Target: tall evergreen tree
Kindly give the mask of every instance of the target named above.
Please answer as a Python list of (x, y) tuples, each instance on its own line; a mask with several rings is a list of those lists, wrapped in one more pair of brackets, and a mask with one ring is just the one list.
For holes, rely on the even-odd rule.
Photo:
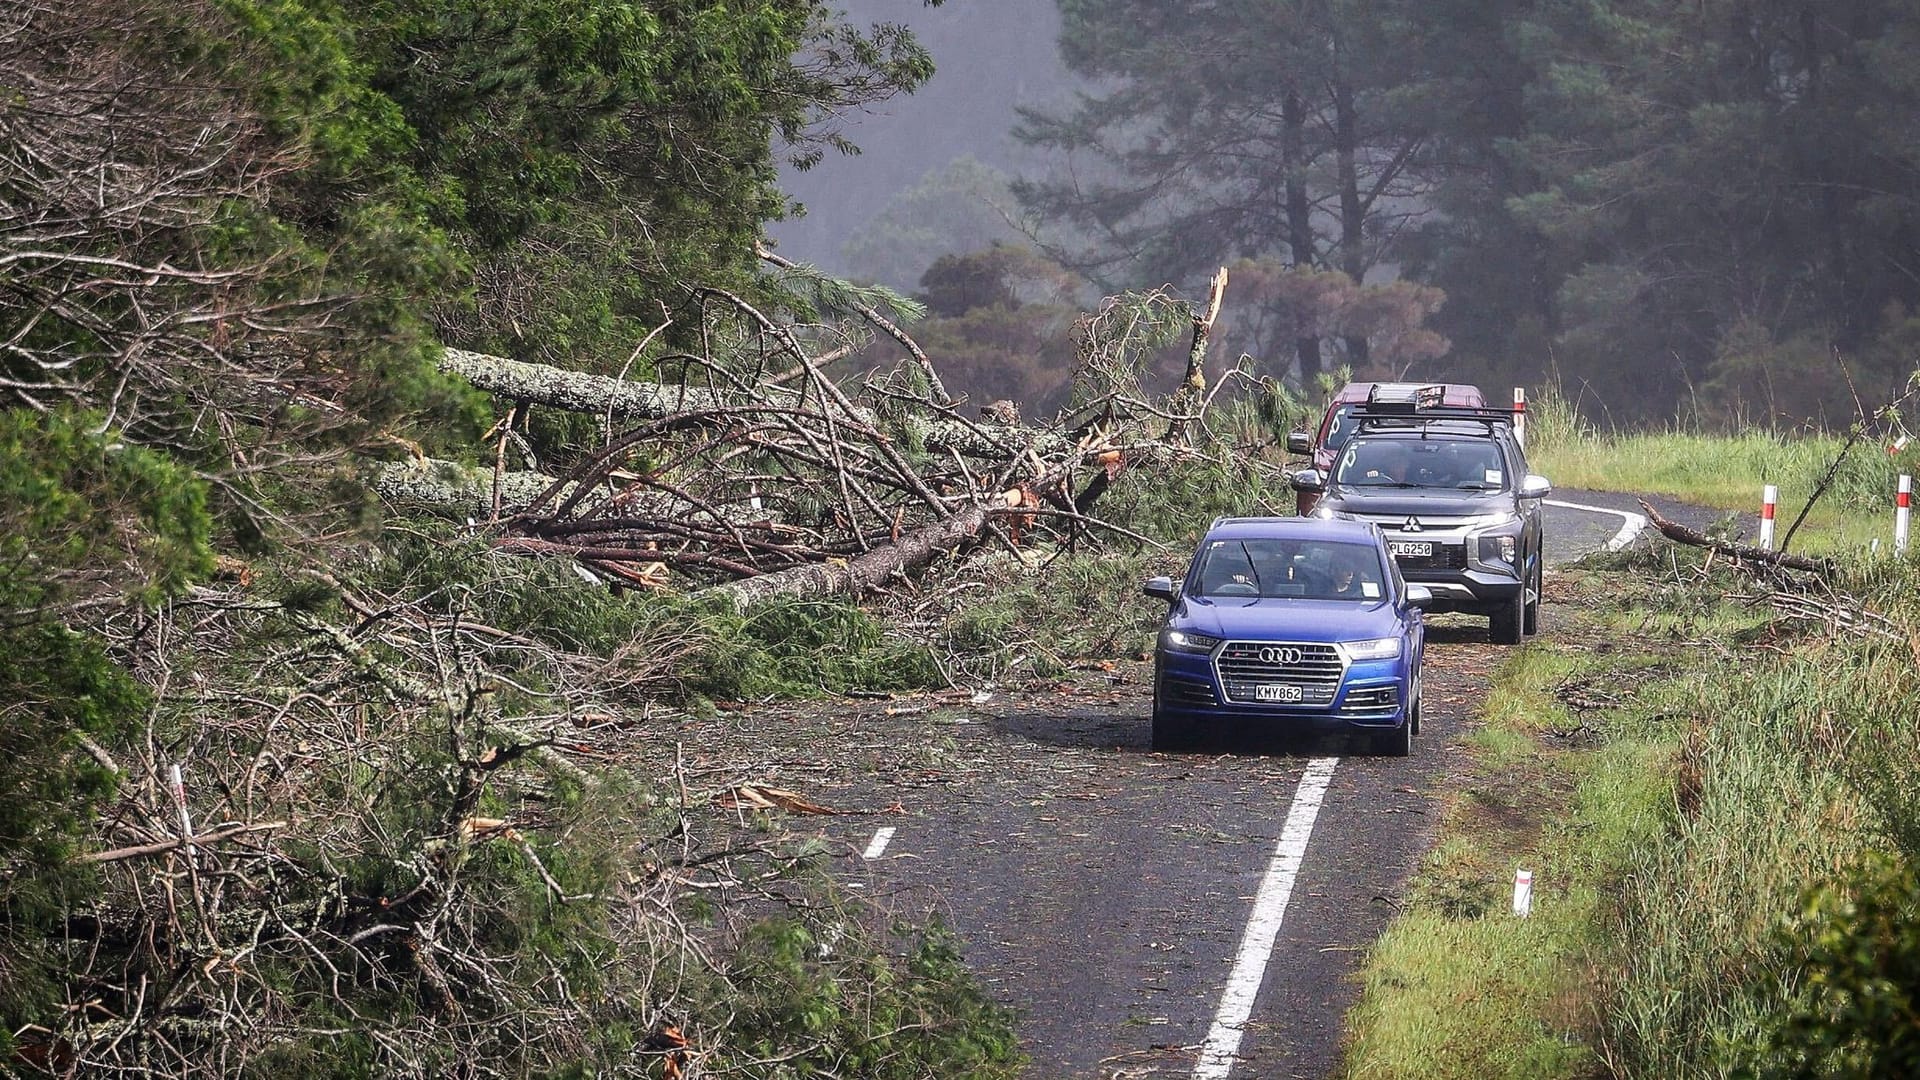
[[(1383, 62), (1382, 30), (1364, 5), (1323, 0), (1276, 3), (1092, 3), (1062, 0), (1062, 50), (1071, 69), (1106, 89), (1066, 115), (1027, 114), (1022, 134), (1028, 141), (1092, 159), (1073, 173), (1091, 180), (1029, 182), (1020, 191), (1031, 207), (1098, 233), (1107, 243), (1075, 261), (1108, 285), (1191, 278), (1235, 257), (1275, 257), (1302, 272), (1337, 268), (1359, 282), (1383, 261), (1386, 243), (1415, 206), (1404, 200), (1419, 193), (1425, 132), (1401, 124), (1383, 105), (1397, 75)], [(1300, 374), (1309, 379), (1323, 367), (1320, 338), (1308, 335), (1293, 342)], [(1348, 361), (1366, 362), (1367, 341), (1353, 336), (1344, 341)]]
[(1706, 387), (1729, 407), (1805, 412), (1852, 405), (1844, 392), (1794, 405), (1752, 399), (1760, 383), (1778, 386), (1810, 368), (1839, 390), (1830, 350), (1854, 357), (1868, 383), (1884, 383), (1897, 374), (1876, 342), (1899, 329), (1920, 295), (1915, 265), (1917, 204), (1912, 193), (1915, 19), (1911, 4), (1715, 3), (1685, 6), (1618, 2), (1599, 4), (1407, 4), (1400, 13), (1430, 41), (1420, 69), (1450, 170), (1412, 267), (1450, 292), (1447, 331), (1509, 372), (1552, 364), (1626, 417), (1664, 411), (1691, 388)]

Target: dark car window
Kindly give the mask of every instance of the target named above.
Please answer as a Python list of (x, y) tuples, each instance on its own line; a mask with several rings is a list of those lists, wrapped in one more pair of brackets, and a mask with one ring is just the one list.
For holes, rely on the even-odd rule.
[(1376, 547), (1352, 543), (1307, 540), (1239, 539), (1210, 541), (1202, 552), (1193, 578), (1197, 595), (1212, 597), (1276, 598), (1281, 597), (1367, 601), (1377, 601), (1386, 597), (1386, 568)]
[(1329, 411), (1321, 435), (1321, 444), (1325, 451), (1336, 453), (1344, 447), (1353, 434), (1353, 426), (1349, 421), (1352, 404), (1339, 404)]

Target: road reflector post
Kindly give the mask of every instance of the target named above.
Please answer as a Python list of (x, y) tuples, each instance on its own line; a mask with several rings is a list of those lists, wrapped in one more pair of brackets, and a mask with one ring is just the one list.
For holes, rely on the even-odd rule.
[(1515, 387), (1513, 391), (1513, 407), (1514, 417), (1513, 428), (1516, 441), (1524, 450), (1525, 442), (1525, 431), (1526, 411), (1525, 390), (1521, 387)]
[(1908, 544), (1910, 525), (1912, 477), (1903, 473), (1898, 478), (1896, 497), (1893, 548), (1895, 556), (1905, 555)]
[(1532, 872), (1525, 869), (1517, 869), (1515, 875), (1512, 907), (1515, 916), (1526, 917), (1530, 915), (1532, 900)]
[(1770, 551), (1774, 545), (1774, 524), (1778, 494), (1776, 485), (1764, 485), (1763, 490), (1763, 500), (1759, 532), (1759, 547)]

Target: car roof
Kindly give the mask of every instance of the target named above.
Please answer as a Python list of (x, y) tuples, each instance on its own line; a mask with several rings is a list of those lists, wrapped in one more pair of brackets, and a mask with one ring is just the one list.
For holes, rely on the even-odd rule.
[(1480, 406), (1484, 404), (1484, 395), (1478, 386), (1470, 384), (1398, 382), (1349, 382), (1341, 387), (1332, 400), (1334, 404), (1360, 402), (1375, 398), (1382, 400), (1411, 400), (1423, 389), (1436, 386), (1442, 388), (1442, 403), (1449, 406)]
[(1370, 521), (1338, 518), (1293, 517), (1221, 517), (1214, 520), (1207, 533), (1206, 540), (1255, 539), (1298, 539), (1336, 541), (1373, 545), (1378, 542), (1378, 527)]

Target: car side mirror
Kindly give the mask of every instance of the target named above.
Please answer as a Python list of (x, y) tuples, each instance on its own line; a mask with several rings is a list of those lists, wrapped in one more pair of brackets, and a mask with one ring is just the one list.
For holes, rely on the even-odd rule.
[(1286, 441), (1287, 450), (1291, 453), (1304, 455), (1311, 453), (1311, 442), (1308, 433), (1304, 431), (1293, 431), (1288, 434)]
[(1528, 474), (1523, 479), (1518, 494), (1520, 498), (1531, 499), (1544, 498), (1552, 492), (1552, 485), (1547, 478), (1534, 474)]
[(1159, 576), (1148, 579), (1143, 585), (1143, 593), (1147, 596), (1164, 600), (1171, 603), (1176, 595), (1176, 588), (1171, 578), (1164, 576)]
[(1303, 469), (1290, 475), (1289, 481), (1294, 490), (1301, 492), (1316, 493), (1324, 492), (1326, 485), (1325, 477), (1317, 469)]
[(1434, 601), (1433, 593), (1426, 586), (1415, 584), (1407, 584), (1405, 594), (1406, 607), (1424, 610), (1430, 609)]

